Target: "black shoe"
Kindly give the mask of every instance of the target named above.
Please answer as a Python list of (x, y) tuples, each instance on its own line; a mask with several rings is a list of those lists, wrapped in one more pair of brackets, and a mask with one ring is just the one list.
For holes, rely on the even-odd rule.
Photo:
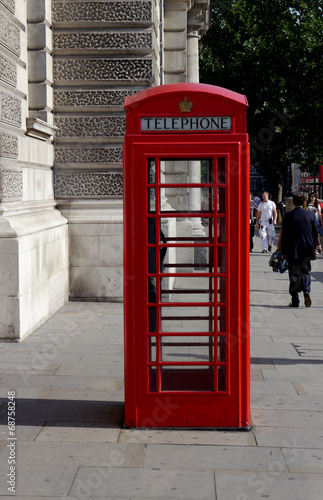
[(271, 252), (272, 248), (272, 246), (270, 245), (268, 245), (268, 251)]
[(296, 304), (292, 302), (291, 303), (290, 302), (288, 306), (291, 307), (293, 307), (298, 308), (299, 306), (299, 304)]
[(304, 292), (304, 303), (305, 307), (310, 307), (312, 303), (311, 300), (310, 296), (308, 292)]
[(263, 249), (262, 252), (263, 253), (267, 253), (267, 250)]

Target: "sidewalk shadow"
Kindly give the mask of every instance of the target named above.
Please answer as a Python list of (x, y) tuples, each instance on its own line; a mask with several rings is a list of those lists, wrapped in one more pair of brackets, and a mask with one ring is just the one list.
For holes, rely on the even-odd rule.
[[(46, 421), (55, 422), (56, 426), (63, 426), (84, 427), (95, 424), (98, 427), (108, 427), (123, 426), (124, 418), (124, 402), (96, 401), (91, 401), (85, 400), (81, 401), (75, 400), (71, 401), (67, 400), (33, 399), (25, 399), (15, 398), (16, 418), (16, 425), (35, 425), (43, 426)], [(8, 399), (0, 398), (0, 423), (7, 423), (8, 417)]]
[[(252, 304), (251, 302), (250, 306), (253, 308), (260, 308), (279, 309), (286, 309), (290, 310), (295, 308), (293, 308), (289, 307), (288, 303), (280, 305), (266, 304)], [(318, 308), (320, 307), (318, 306), (317, 306)], [(313, 306), (312, 307), (313, 309)]]
[(273, 357), (271, 358), (267, 358), (251, 357), (249, 361), (253, 364), (262, 365), (270, 365), (268, 364), (277, 365), (289, 365), (298, 364), (296, 365), (305, 364), (310, 364), (319, 365), (323, 364), (323, 359), (315, 359), (309, 358), (311, 359), (298, 358), (292, 359), (294, 358), (277, 358)]

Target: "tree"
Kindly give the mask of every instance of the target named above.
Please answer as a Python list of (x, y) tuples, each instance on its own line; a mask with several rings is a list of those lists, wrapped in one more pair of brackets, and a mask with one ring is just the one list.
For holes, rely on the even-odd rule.
[(287, 176), (287, 168), (291, 161), (301, 164), (303, 168), (311, 169), (323, 162), (323, 130), (322, 126), (323, 64), (322, 60), (323, 32), (322, 0), (234, 0), (220, 1), (214, 0), (212, 26), (203, 39), (200, 55), (200, 81), (224, 87), (246, 95), (249, 103), (248, 116), (248, 128), (251, 146), (251, 162), (260, 168), (272, 181), (274, 200), (279, 201), (276, 189)]

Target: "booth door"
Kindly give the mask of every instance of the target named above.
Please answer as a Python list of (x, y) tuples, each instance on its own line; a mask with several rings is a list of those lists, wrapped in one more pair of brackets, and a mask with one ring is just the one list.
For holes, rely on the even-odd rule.
[(239, 195), (239, 177), (237, 169), (230, 171), (230, 166), (238, 164), (238, 146), (229, 145), (231, 152), (221, 153), (207, 153), (207, 147), (203, 148), (203, 155), (194, 153), (194, 147), (185, 146), (185, 152), (164, 153), (165, 147), (159, 147), (159, 152), (152, 154), (145, 148), (137, 147), (134, 169), (135, 188), (134, 218), (136, 222), (135, 237), (135, 280), (136, 284), (133, 353), (136, 394), (136, 425), (140, 427), (195, 426), (213, 426), (240, 427), (240, 404), (239, 373), (241, 368), (239, 356), (239, 283), (237, 279), (239, 271), (239, 225), (235, 212)]

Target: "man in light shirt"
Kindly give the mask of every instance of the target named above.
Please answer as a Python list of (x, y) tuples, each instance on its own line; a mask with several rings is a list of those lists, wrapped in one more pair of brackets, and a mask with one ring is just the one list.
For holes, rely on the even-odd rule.
[(267, 248), (270, 253), (275, 237), (275, 227), (277, 220), (277, 212), (275, 203), (269, 199), (269, 193), (265, 191), (262, 194), (263, 201), (258, 205), (256, 216), (256, 227), (259, 227), (259, 231), (260, 237), (262, 241), (262, 253), (267, 253)]

